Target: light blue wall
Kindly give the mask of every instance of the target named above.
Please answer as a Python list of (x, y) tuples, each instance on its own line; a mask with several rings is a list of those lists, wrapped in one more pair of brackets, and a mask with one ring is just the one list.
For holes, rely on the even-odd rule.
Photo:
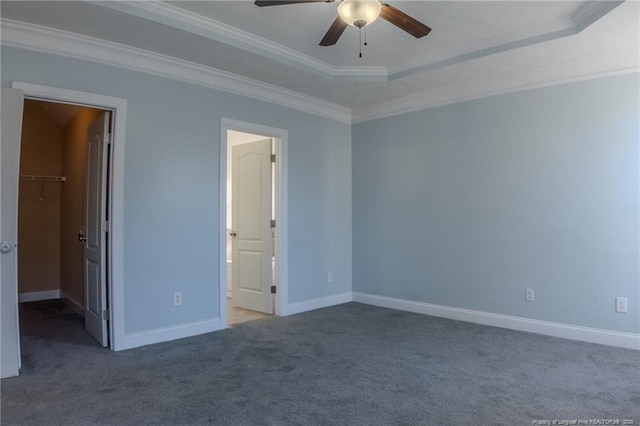
[[(2, 47), (1, 82), (5, 88), (14, 80), (124, 98), (128, 100), (124, 216), (125, 332), (132, 333), (218, 317), (218, 290), (219, 163), (221, 118), (225, 117), (285, 129), (289, 132), (289, 302), (293, 303), (351, 291), (351, 130), (349, 125), (271, 104), (172, 80), (89, 62), (17, 49)], [(183, 291), (183, 307), (172, 307), (173, 291)], [(325, 283), (325, 271), (333, 271), (335, 281), (330, 285)]]
[[(635, 333), (640, 332), (639, 221), (639, 78), (637, 74), (572, 83), (456, 104), (358, 124), (353, 127), (353, 185), (354, 291), (515, 316)], [(614, 297), (629, 297), (629, 313), (621, 314), (614, 312)], [(524, 301), (525, 288), (534, 288), (536, 300), (532, 304)]]
[[(351, 291), (352, 227), (353, 231), (353, 291), (362, 292), (477, 310), (635, 333), (639, 332), (639, 184), (638, 75), (592, 80), (462, 103), (350, 126), (290, 109), (181, 82), (79, 60), (3, 47), (1, 85), (5, 87), (15, 80), (127, 98), (128, 106), (125, 207), (125, 265), (126, 333), (132, 333), (217, 317), (220, 117), (226, 117), (289, 130), (289, 205), (290, 303)], [(629, 297), (629, 314), (614, 313), (614, 296)], [(183, 291), (184, 307), (175, 310), (170, 304), (173, 291)], [(536, 289), (536, 302), (524, 302), (524, 288)], [(334, 284), (325, 285), (325, 271), (333, 271)]]

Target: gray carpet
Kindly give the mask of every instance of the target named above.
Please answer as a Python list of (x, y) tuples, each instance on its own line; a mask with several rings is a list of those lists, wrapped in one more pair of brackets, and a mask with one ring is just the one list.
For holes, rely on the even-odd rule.
[(121, 352), (102, 350), (83, 331), (81, 319), (55, 302), (41, 302), (21, 307), (23, 330), (23, 369), (20, 377), (2, 380), (2, 425), (122, 425), (169, 424), (269, 425), (413, 425), (478, 424), (531, 425), (535, 419), (633, 419), (640, 424), (640, 354), (635, 351), (578, 342), (424, 316), (352, 303), (284, 318), (272, 317), (246, 323), (229, 330)]

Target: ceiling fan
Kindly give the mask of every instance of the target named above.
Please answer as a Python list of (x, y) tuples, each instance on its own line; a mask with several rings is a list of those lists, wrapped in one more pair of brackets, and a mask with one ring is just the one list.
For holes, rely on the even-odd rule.
[[(334, 46), (344, 31), (349, 25), (360, 29), (365, 28), (379, 17), (391, 23), (404, 31), (417, 38), (425, 37), (431, 30), (431, 28), (390, 5), (380, 2), (380, 0), (342, 0), (337, 9), (338, 15), (333, 23), (319, 44), (322, 46)], [(336, 0), (257, 0), (254, 4), (260, 7), (321, 2), (330, 3)]]

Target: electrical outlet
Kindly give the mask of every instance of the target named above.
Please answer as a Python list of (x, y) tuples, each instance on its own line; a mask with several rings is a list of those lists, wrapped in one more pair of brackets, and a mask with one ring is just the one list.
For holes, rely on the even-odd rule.
[(173, 305), (176, 306), (181, 306), (182, 304), (182, 292), (175, 292), (173, 296)]
[(621, 313), (627, 313), (628, 309), (628, 301), (626, 297), (617, 297), (615, 298), (616, 306), (616, 312)]
[(534, 300), (534, 289), (526, 289), (525, 296), (525, 300), (531, 302), (535, 301)]
[(333, 281), (333, 279), (332, 272), (327, 272), (326, 275), (326, 282), (328, 283), (332, 283)]

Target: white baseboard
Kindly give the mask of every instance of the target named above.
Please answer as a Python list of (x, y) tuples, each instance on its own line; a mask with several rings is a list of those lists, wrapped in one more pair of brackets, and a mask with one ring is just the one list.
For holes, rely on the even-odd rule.
[(121, 350), (134, 348), (147, 345), (184, 338), (206, 333), (217, 331), (221, 329), (221, 322), (219, 318), (210, 320), (195, 322), (174, 326), (150, 330), (142, 332), (133, 333), (125, 335), (122, 344), (118, 346), (115, 350)]
[(327, 307), (347, 303), (352, 301), (352, 293), (350, 292), (344, 293), (315, 299), (294, 303), (288, 305), (285, 311), (285, 315), (291, 315), (304, 312)]
[(19, 303), (28, 302), (47, 300), (56, 299), (60, 299), (60, 290), (50, 290), (46, 291), (30, 292), (19, 293), (18, 298)]
[(64, 291), (60, 290), (60, 297), (74, 312), (83, 317), (84, 317), (85, 312), (84, 305), (79, 302), (75, 299), (71, 297), (67, 294)]
[(640, 350), (640, 334), (629, 333), (585, 327), (567, 324), (550, 322), (525, 318), (464, 309), (407, 300), (354, 292), (353, 301), (371, 305), (445, 318), (510, 329), (582, 341), (626, 348)]

